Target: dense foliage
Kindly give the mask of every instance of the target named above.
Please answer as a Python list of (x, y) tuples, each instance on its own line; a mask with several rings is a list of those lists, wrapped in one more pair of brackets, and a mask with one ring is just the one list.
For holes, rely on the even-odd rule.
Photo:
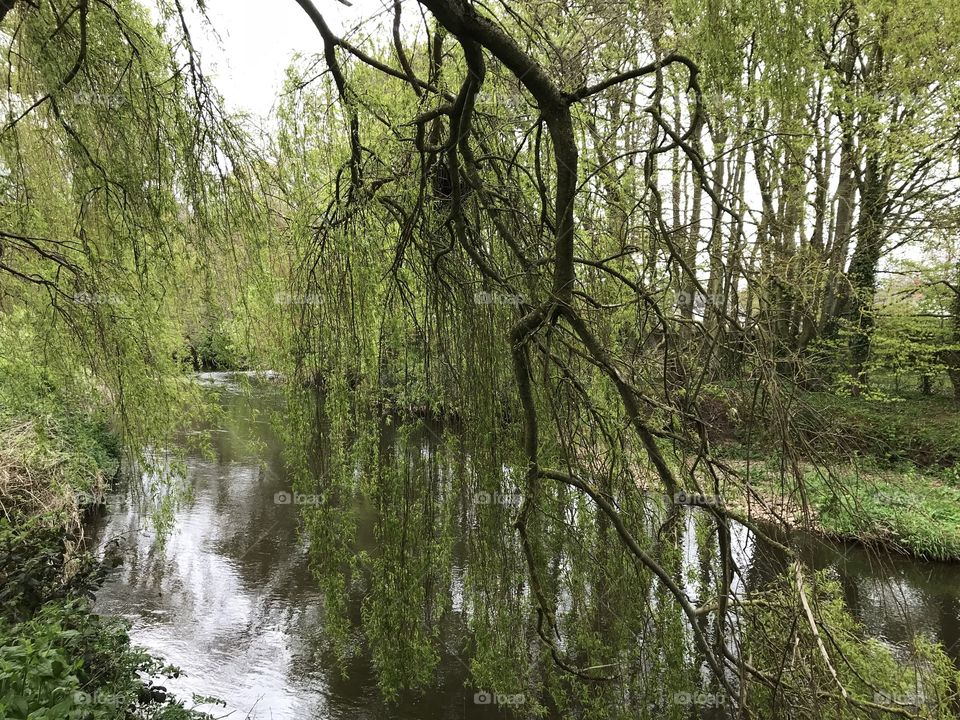
[[(337, 36), (313, 2), (300, 0), (323, 55), (292, 67), (270, 137), (251, 140), (225, 115), (191, 43), (193, 15), (177, 0), (161, 3), (154, 19), (134, 1), (4, 2), (6, 121), (0, 134), (0, 330), (7, 339), (0, 361), (108, 401), (126, 443), (136, 451), (167, 438), (202, 402), (183, 380), (185, 370), (268, 365), (287, 378), (286, 454), (298, 490), (321, 498), (302, 510), (317, 580), (325, 590), (331, 645), (346, 659), (361, 631), (386, 696), (429, 687), (436, 674), (452, 604), (467, 607), (472, 678), (480, 688), (524, 698), (524, 716), (687, 717), (705, 707), (730, 716), (818, 718), (828, 702), (835, 717), (952, 716), (958, 680), (942, 649), (920, 638), (901, 654), (863, 638), (831, 580), (811, 572), (789, 551), (763, 576), (744, 577), (732, 547), (738, 528), (766, 538), (758, 519), (786, 521), (768, 500), (786, 497), (805, 521), (842, 535), (867, 536), (862, 522), (886, 522), (885, 513), (836, 513), (861, 499), (861, 488), (825, 466), (877, 443), (822, 432), (837, 397), (868, 411), (960, 392), (960, 258), (955, 237), (960, 113), (960, 7), (928, 0), (850, 0), (475, 4), (457, 0), (395, 1), (372, 35)], [(374, 511), (377, 553), (356, 551), (358, 507)], [(956, 545), (897, 526), (897, 533), (950, 558)], [(730, 458), (768, 458), (761, 473)], [(359, 619), (346, 612), (350, 594), (363, 598)]]

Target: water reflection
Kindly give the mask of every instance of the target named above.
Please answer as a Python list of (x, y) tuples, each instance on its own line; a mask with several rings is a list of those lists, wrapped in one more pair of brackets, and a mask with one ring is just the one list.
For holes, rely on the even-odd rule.
[(902, 646), (918, 633), (940, 641), (956, 665), (960, 668), (960, 566), (948, 563), (918, 561), (904, 556), (865, 548), (851, 543), (833, 543), (802, 535), (795, 535), (792, 540), (810, 564), (819, 568), (831, 568), (841, 582), (846, 603), (870, 634), (895, 646)]
[[(291, 489), (280, 459), (280, 447), (266, 416), (280, 405), (278, 395), (261, 386), (252, 398), (225, 375), (207, 375), (222, 396), (224, 431), (212, 434), (212, 458), (193, 453), (187, 457), (187, 476), (193, 498), (177, 511), (172, 531), (162, 547), (134, 499), (132, 488), (112, 498), (107, 514), (93, 521), (92, 535), (102, 548), (114, 538), (119, 541), (125, 562), (97, 594), (97, 611), (129, 619), (133, 641), (183, 669), (185, 675), (165, 685), (187, 701), (193, 693), (220, 696), (237, 717), (284, 719), (321, 718), (486, 718), (507, 717), (499, 708), (474, 704), (473, 691), (466, 685), (467, 669), (452, 653), (443, 658), (437, 688), (389, 706), (381, 698), (368, 656), (360, 652), (348, 661), (345, 675), (340, 673), (325, 636), (322, 601), (308, 567), (307, 549), (298, 536), (296, 506), (275, 503), (275, 494)], [(224, 708), (201, 706), (222, 717)], [(356, 602), (351, 612), (360, 614)]]
[[(238, 718), (507, 718), (507, 709), (475, 704), (463, 649), (466, 632), (463, 547), (455, 547), (449, 592), (451, 610), (444, 621), (440, 664), (434, 689), (387, 706), (379, 692), (369, 656), (359, 639), (341, 674), (326, 630), (322, 597), (309, 569), (308, 550), (298, 535), (297, 506), (276, 503), (276, 494), (291, 489), (268, 414), (280, 408), (280, 395), (268, 380), (250, 395), (234, 377), (210, 373), (203, 378), (219, 393), (224, 411), (208, 454), (192, 453), (187, 456), (187, 477), (193, 498), (177, 512), (171, 534), (161, 546), (134, 498), (133, 487), (113, 498), (109, 513), (94, 522), (93, 535), (102, 548), (116, 537), (126, 560), (97, 596), (98, 611), (128, 618), (134, 641), (183, 669), (185, 675), (167, 685), (185, 700), (194, 692), (224, 698)], [(904, 644), (919, 631), (943, 641), (952, 657), (960, 664), (960, 567), (871, 554), (860, 547), (834, 544), (796, 534), (790, 539), (817, 568), (832, 568), (841, 582), (848, 604), (870, 633), (894, 646)], [(740, 526), (731, 528), (733, 555), (744, 572), (733, 579), (736, 592), (761, 588), (785, 571), (788, 560)], [(375, 552), (372, 512), (361, 507), (356, 551)], [(684, 556), (689, 567), (702, 563), (690, 515), (684, 533)], [(686, 590), (691, 597), (699, 596), (698, 583), (685, 573)], [(348, 609), (355, 621), (360, 617), (359, 597), (353, 597)], [(441, 473), (424, 451), (424, 466)], [(561, 610), (570, 598), (558, 597)], [(209, 708), (221, 717), (224, 709)]]

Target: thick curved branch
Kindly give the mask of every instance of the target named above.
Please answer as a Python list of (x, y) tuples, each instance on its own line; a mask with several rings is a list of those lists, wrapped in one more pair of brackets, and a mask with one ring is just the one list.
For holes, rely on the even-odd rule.
[(692, 60), (679, 53), (671, 53), (660, 60), (638, 68), (621, 73), (591, 86), (583, 86), (567, 96), (567, 101), (571, 103), (579, 101), (601, 92), (618, 84), (654, 73), (672, 64), (678, 63), (684, 65), (689, 71), (688, 89), (695, 91), (699, 105), (701, 92), (698, 81), (699, 69)]
[(557, 172), (555, 198), (556, 226), (555, 230), (554, 273), (552, 293), (555, 301), (564, 304), (571, 303), (575, 279), (574, 252), (574, 202), (577, 182), (578, 150), (569, 106), (564, 95), (542, 67), (500, 28), (489, 19), (477, 14), (472, 6), (460, 0), (421, 0), (443, 26), (460, 39), (461, 43), (475, 43), (489, 51), (514, 74), (532, 95), (547, 126), (552, 141)]

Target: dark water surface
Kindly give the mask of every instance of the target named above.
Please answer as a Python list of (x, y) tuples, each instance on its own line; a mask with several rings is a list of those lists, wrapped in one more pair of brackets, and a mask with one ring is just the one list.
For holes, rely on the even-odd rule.
[[(192, 692), (220, 697), (229, 702), (227, 709), (203, 706), (218, 717), (290, 720), (357, 718), (362, 719), (492, 718), (508, 716), (502, 708), (476, 703), (465, 662), (454, 649), (460, 646), (462, 621), (456, 571), (453, 580), (452, 624), (440, 668), (441, 675), (434, 690), (387, 705), (379, 693), (368, 655), (358, 652), (341, 675), (325, 637), (322, 599), (309, 571), (306, 546), (298, 539), (296, 506), (276, 502), (277, 494), (291, 489), (281, 461), (279, 444), (265, 413), (278, 406), (275, 390), (268, 385), (248, 394), (230, 374), (206, 374), (201, 381), (218, 387), (225, 412), (221, 428), (213, 434), (213, 456), (187, 454), (187, 481), (193, 496), (177, 510), (166, 543), (158, 546), (150, 518), (140, 508), (132, 487), (111, 498), (107, 512), (93, 521), (90, 531), (102, 550), (110, 543), (118, 544), (125, 562), (97, 594), (97, 611), (129, 619), (133, 641), (184, 670), (183, 677), (163, 683), (188, 703)], [(832, 567), (842, 584), (848, 604), (870, 633), (896, 648), (918, 631), (944, 642), (953, 660), (960, 662), (960, 566), (874, 556), (858, 546), (838, 545), (799, 535), (792, 539), (818, 567)], [(750, 586), (783, 570), (785, 561), (741, 528), (734, 528), (736, 552)]]

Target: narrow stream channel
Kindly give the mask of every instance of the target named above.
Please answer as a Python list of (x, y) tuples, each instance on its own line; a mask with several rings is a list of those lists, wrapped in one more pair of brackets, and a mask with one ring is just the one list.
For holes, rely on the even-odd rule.
[[(296, 506), (274, 502), (276, 494), (290, 489), (281, 461), (279, 444), (265, 413), (275, 405), (277, 392), (268, 386), (247, 394), (229, 374), (207, 374), (202, 380), (219, 391), (224, 412), (222, 427), (212, 435), (214, 458), (188, 454), (187, 477), (193, 496), (177, 510), (166, 544), (159, 546), (149, 517), (141, 513), (131, 486), (111, 497), (107, 511), (91, 521), (90, 534), (102, 552), (110, 543), (118, 546), (125, 561), (98, 592), (96, 608), (100, 613), (127, 618), (134, 642), (182, 669), (183, 676), (164, 684), (188, 702), (192, 693), (221, 697), (229, 703), (227, 709), (203, 706), (218, 717), (289, 719), (484, 718), (507, 717), (505, 709), (475, 703), (466, 662), (452, 649), (460, 644), (450, 641), (440, 665), (442, 674), (435, 690), (387, 706), (378, 689), (368, 656), (359, 652), (349, 661), (345, 677), (325, 641), (322, 599), (308, 567), (307, 548), (298, 538)], [(817, 567), (831, 567), (840, 579), (848, 604), (870, 634), (896, 646), (919, 631), (944, 643), (951, 657), (960, 664), (960, 566), (886, 557), (881, 559), (857, 546), (828, 543), (804, 535), (793, 538)], [(772, 549), (760, 547), (742, 527), (734, 533), (749, 585), (777, 572), (783, 562)], [(455, 596), (451, 615), (461, 612)]]

